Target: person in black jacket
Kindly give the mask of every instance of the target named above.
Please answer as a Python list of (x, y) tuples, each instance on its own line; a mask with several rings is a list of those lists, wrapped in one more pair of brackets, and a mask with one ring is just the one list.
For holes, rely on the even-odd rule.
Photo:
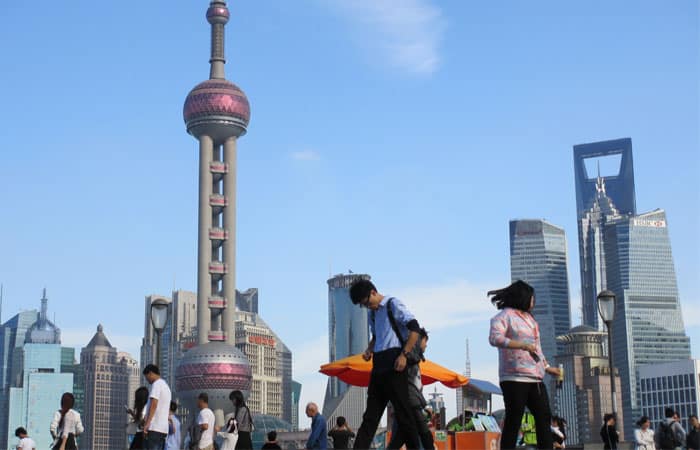
[(604, 417), (604, 423), (601, 429), (600, 434), (602, 441), (604, 445), (604, 450), (616, 450), (618, 447), (619, 437), (619, 433), (616, 429), (616, 422), (614, 414), (606, 414)]
[(700, 450), (700, 423), (696, 415), (692, 415), (689, 417), (690, 429), (687, 435), (686, 442), (686, 446), (687, 450)]

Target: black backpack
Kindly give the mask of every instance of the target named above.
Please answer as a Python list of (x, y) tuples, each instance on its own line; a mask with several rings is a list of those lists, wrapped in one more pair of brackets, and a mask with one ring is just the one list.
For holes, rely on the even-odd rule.
[(671, 425), (665, 422), (667, 421), (661, 421), (658, 429), (659, 439), (659, 444), (660, 450), (672, 450), (676, 448), (682, 446), (677, 441), (676, 437)]

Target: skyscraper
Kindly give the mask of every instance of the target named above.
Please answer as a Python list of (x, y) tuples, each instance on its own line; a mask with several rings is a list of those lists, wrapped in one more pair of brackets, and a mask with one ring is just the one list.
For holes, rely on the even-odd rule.
[[(603, 328), (598, 318), (597, 295), (602, 289), (609, 289), (616, 294), (616, 311), (613, 326), (613, 356), (615, 367), (620, 371), (626, 436), (629, 440), (632, 436), (634, 418), (640, 414), (637, 386), (637, 368), (642, 365), (690, 358), (689, 338), (685, 335), (665, 213), (662, 209), (638, 215), (636, 205), (631, 140), (627, 138), (618, 140), (574, 146), (574, 154), (581, 268), (582, 302), (584, 323), (598, 329)], [(594, 176), (590, 175), (585, 163), (592, 161), (609, 160), (611, 156), (619, 156), (619, 165), (612, 175), (599, 172)]]
[[(581, 279), (583, 323), (601, 330), (603, 325), (599, 321), (597, 309), (597, 294), (606, 288), (604, 246), (602, 239), (602, 228), (607, 217), (622, 214), (636, 214), (635, 190), (631, 138), (620, 139), (579, 145), (574, 146), (574, 162)], [(597, 174), (590, 173), (591, 165), (586, 166), (588, 161), (598, 161), (602, 158), (619, 159), (619, 170), (614, 174), (601, 177), (599, 169)], [(601, 181), (605, 183), (606, 189), (601, 190)]]
[(98, 325), (96, 333), (86, 347), (81, 350), (81, 365), (84, 371), (85, 389), (85, 407), (82, 415), (85, 431), (80, 440), (80, 447), (95, 450), (110, 450), (124, 448), (126, 443), (125, 428), (126, 415), (123, 406), (133, 404), (133, 392), (138, 385), (138, 367), (135, 360), (127, 354), (119, 352), (116, 348), (112, 346), (104, 333), (102, 325)]
[(25, 427), (36, 442), (38, 448), (47, 448), (51, 442), (50, 436), (46, 434), (46, 424), (51, 422), (54, 410), (58, 408), (60, 397), (63, 393), (73, 391), (73, 375), (69, 373), (61, 373), (62, 351), (60, 344), (60, 330), (48, 318), (48, 301), (45, 288), (41, 301), (41, 308), (38, 318), (27, 331), (25, 343), (22, 348), (15, 351), (13, 358), (12, 376), (10, 381), (8, 406), (9, 418), (6, 431), (10, 441), (14, 440), (14, 430), (20, 426)]
[[(371, 276), (364, 274), (339, 274), (327, 280), (328, 290), (329, 361), (333, 361), (364, 352), (369, 342), (369, 328), (367, 312), (353, 304), (350, 299), (349, 288), (356, 281), (362, 279), (369, 280)], [(329, 377), (323, 407), (323, 415), (329, 424), (333, 425), (337, 416), (344, 416), (348, 421), (351, 427), (359, 427), (365, 407), (366, 393), (366, 388), (354, 387), (342, 382), (335, 377)]]
[(197, 333), (197, 295), (193, 292), (182, 290), (174, 290), (171, 297), (159, 295), (150, 295), (145, 297), (144, 334), (140, 351), (140, 366), (144, 368), (147, 364), (154, 363), (156, 338), (151, 319), (151, 304), (156, 300), (163, 301), (168, 304), (168, 319), (161, 335), (160, 369), (162, 378), (171, 386), (175, 385), (175, 377), (176, 363), (184, 352), (195, 345)]
[(640, 415), (640, 407), (637, 395), (637, 368), (642, 365), (690, 359), (690, 342), (685, 332), (665, 212), (658, 209), (641, 215), (620, 217), (608, 223), (605, 229), (605, 245), (607, 272), (607, 288), (616, 293), (616, 312), (613, 324), (613, 356), (615, 365), (620, 371), (622, 382), (622, 398), (628, 438), (630, 437), (634, 418)]
[[(16, 363), (19, 359), (19, 355), (27, 337), (27, 332), (32, 325), (37, 321), (39, 313), (35, 310), (21, 312), (17, 314), (4, 323), (0, 328), (0, 441), (0, 445), (5, 445), (8, 441), (8, 432), (9, 391), (12, 380), (17, 380), (17, 374), (22, 368)], [(13, 361), (15, 366), (13, 371)]]
[[(467, 337), (465, 340), (465, 370), (463, 374), (470, 379), (471, 377), (471, 365), (470, 361), (469, 340)], [(456, 411), (457, 415), (461, 414), (464, 410), (464, 402), (463, 389), (459, 388), (455, 390), (456, 400)]]
[(205, 16), (211, 27), (210, 78), (192, 89), (185, 100), (183, 114), (187, 132), (199, 141), (199, 192), (197, 282), (197, 345), (186, 352), (180, 360), (176, 372), (176, 393), (187, 410), (194, 411), (197, 394), (202, 391), (208, 391), (211, 409), (230, 411), (232, 407), (228, 397), (231, 390), (238, 389), (246, 392), (250, 389), (251, 371), (245, 355), (235, 347), (234, 321), (235, 303), (235, 278), (236, 146), (238, 137), (245, 135), (250, 116), (249, 103), (244, 93), (234, 84), (225, 79), (224, 31), (230, 15), (225, 1), (212, 0)]
[(533, 314), (539, 324), (542, 349), (547, 360), (553, 362), (557, 351), (556, 337), (566, 333), (571, 327), (568, 279), (566, 239), (564, 230), (543, 220), (511, 220), (510, 225), (510, 245), (511, 277), (513, 281), (522, 280), (534, 287), (536, 300)]

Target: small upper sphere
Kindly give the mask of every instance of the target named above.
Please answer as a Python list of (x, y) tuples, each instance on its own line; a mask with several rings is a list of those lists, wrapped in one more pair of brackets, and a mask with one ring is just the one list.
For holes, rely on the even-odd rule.
[(206, 15), (207, 21), (211, 24), (219, 23), (222, 24), (226, 24), (230, 17), (229, 11), (224, 2), (212, 2), (212, 5), (207, 9)]
[(197, 137), (205, 133), (216, 139), (225, 139), (232, 136), (239, 137), (246, 133), (250, 117), (250, 107), (247, 97), (239, 87), (225, 79), (209, 79), (199, 84), (192, 89), (186, 99), (183, 110), (183, 114), (187, 127), (187, 132)]

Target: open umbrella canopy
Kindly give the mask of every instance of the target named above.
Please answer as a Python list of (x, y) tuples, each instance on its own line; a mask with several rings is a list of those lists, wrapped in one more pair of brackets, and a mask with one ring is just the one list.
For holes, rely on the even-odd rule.
[[(357, 354), (321, 366), (319, 372), (331, 376), (335, 376), (345, 383), (356, 386), (368, 386), (372, 367), (372, 363), (363, 359), (361, 354)], [(428, 385), (439, 381), (444, 385), (451, 388), (456, 388), (467, 384), (468, 380), (466, 377), (437, 364), (427, 360), (420, 363), (420, 370), (423, 384)]]

